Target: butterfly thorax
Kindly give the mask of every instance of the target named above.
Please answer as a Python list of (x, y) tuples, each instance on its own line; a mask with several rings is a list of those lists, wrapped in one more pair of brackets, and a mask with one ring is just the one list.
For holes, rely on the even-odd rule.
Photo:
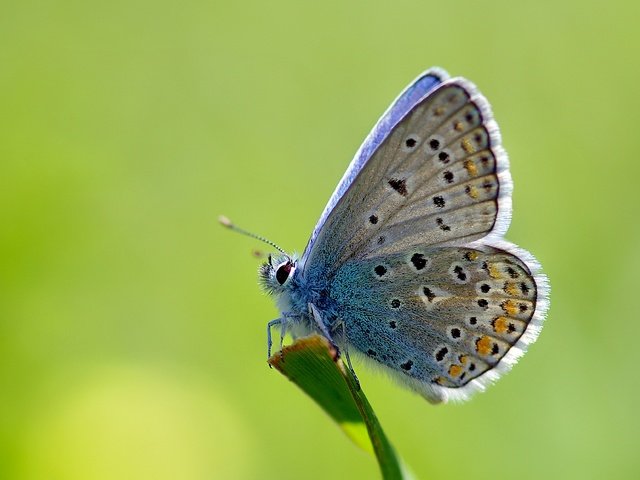
[(329, 282), (325, 279), (315, 279), (311, 281), (307, 280), (303, 274), (303, 269), (298, 267), (297, 259), (284, 255), (276, 258), (269, 258), (268, 262), (262, 265), (259, 273), (262, 286), (267, 293), (276, 297), (278, 308), (290, 323), (297, 323), (309, 329), (313, 329), (316, 321), (311, 316), (309, 304), (312, 304), (322, 315), (322, 320), (330, 331), (336, 317), (337, 303), (331, 296)]

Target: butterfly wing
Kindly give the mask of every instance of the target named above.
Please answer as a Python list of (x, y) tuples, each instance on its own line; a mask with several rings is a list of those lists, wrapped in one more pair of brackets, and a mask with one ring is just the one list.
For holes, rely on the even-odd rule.
[[(348, 261), (339, 268), (333, 282), (332, 292), (350, 345), (382, 366), (393, 376), (435, 403), (452, 399), (461, 400), (495, 380), (513, 365), (539, 333), (546, 308), (546, 282), (538, 272), (536, 263), (516, 247), (503, 243), (500, 248), (487, 246), (467, 247), (440, 247), (418, 246), (407, 251)], [(521, 260), (514, 252), (528, 261)]]
[(433, 67), (417, 77), (394, 101), (378, 121), (357, 152), (331, 197), (322, 214), (311, 236), (305, 251), (310, 252), (317, 237), (327, 218), (338, 202), (349, 188), (357, 175), (383, 141), (387, 138), (393, 128), (418, 101), (448, 78), (448, 73), (437, 67)]
[(506, 154), (502, 148), (499, 132), (487, 102), (471, 83), (463, 79), (449, 79), (430, 92), (414, 105), (383, 141), (364, 165), (328, 215), (314, 242), (303, 257), (303, 262), (313, 266), (312, 276), (330, 277), (338, 265), (351, 258), (404, 250), (414, 245), (434, 245), (461, 244), (481, 238), (492, 232), (497, 239), (503, 235), (509, 224), (511, 208), (511, 182)]
[[(311, 285), (329, 281), (332, 297), (339, 298), (336, 310), (346, 330), (347, 341), (434, 402), (463, 397), (489, 383), (510, 367), (537, 335), (548, 304), (546, 279), (539, 271), (533, 256), (502, 240), (510, 220), (512, 187), (506, 155), (488, 103), (469, 81), (450, 78), (424, 95), (395, 125), (345, 186), (303, 257), (303, 274)], [(460, 330), (460, 341), (456, 343), (453, 328)], [(456, 348), (441, 349), (452, 341)], [(417, 268), (432, 261), (432, 268)], [(464, 263), (467, 252), (472, 259)], [(392, 311), (399, 301), (400, 310)]]

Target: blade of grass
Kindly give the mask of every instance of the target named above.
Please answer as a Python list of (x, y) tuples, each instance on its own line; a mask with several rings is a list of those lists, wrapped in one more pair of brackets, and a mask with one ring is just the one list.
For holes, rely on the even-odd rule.
[(351, 372), (342, 361), (326, 339), (319, 334), (299, 339), (271, 357), (269, 363), (293, 382), (313, 399), (333, 418), (352, 441), (361, 448), (376, 455), (384, 479), (394, 480), (406, 478), (403, 474), (401, 463), (385, 434), (372, 408)]

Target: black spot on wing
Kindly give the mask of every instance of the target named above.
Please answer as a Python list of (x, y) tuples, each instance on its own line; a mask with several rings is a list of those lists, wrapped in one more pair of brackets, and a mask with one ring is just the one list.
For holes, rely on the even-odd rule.
[(406, 179), (397, 179), (393, 178), (388, 181), (388, 184), (397, 192), (403, 196), (407, 196), (408, 193), (406, 185)]
[(399, 366), (403, 369), (407, 371), (408, 371), (412, 368), (413, 364), (413, 361), (409, 360)]
[(425, 268), (427, 264), (427, 260), (425, 259), (423, 254), (419, 253), (414, 253), (416, 254), (413, 254), (410, 261), (416, 269), (417, 270), (421, 270)]

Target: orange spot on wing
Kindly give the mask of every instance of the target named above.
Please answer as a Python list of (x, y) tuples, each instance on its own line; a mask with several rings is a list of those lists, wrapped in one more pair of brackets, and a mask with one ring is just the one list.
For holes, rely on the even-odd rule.
[(469, 176), (473, 177), (477, 176), (478, 171), (476, 166), (474, 162), (471, 160), (466, 160), (464, 163), (464, 167), (467, 171), (469, 175)]
[(490, 337), (485, 335), (476, 341), (476, 351), (481, 355), (490, 355), (492, 346), (492, 341)]
[(508, 331), (508, 319), (502, 316), (498, 316), (493, 322), (493, 328), (496, 333), (502, 334)]
[(476, 199), (478, 198), (478, 189), (474, 186), (469, 186), (466, 188), (466, 192), (471, 198)]
[(450, 376), (454, 378), (459, 376), (462, 372), (463, 370), (462, 366), (454, 364), (455, 365), (451, 365), (448, 371)]
[(478, 257), (478, 253), (475, 251), (468, 251), (466, 255), (466, 258), (471, 261), (475, 261)]
[(510, 300), (506, 300), (501, 304), (501, 308), (510, 316), (514, 316), (516, 315), (518, 311), (518, 307), (516, 303), (514, 301)]
[(463, 122), (457, 121), (454, 124), (454, 128), (455, 130), (460, 132), (463, 131), (464, 127), (462, 123)]
[(466, 355), (462, 355), (459, 357), (459, 361), (460, 361), (462, 365), (466, 365), (468, 361), (468, 356)]
[(445, 109), (442, 107), (437, 107), (434, 109), (434, 113), (436, 116), (440, 116), (444, 114), (445, 113)]
[(520, 292), (519, 288), (515, 283), (511, 283), (507, 282), (506, 284), (505, 282), (504, 290), (508, 295), (513, 296), (517, 296)]
[(490, 277), (496, 279), (501, 278), (501, 273), (498, 267), (494, 264), (489, 264), (488, 267)]
[(465, 137), (462, 141), (461, 143), (461, 147), (466, 153), (470, 154), (475, 152), (475, 147), (474, 147), (469, 139)]

